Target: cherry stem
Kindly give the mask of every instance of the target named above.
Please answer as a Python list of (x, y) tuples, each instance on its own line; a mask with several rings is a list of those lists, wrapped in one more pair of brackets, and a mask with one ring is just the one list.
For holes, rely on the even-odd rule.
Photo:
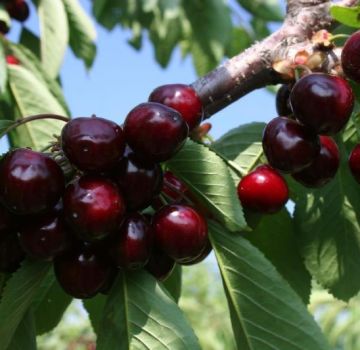
[(39, 115), (35, 115), (23, 118), (16, 121), (4, 130), (4, 131), (0, 133), (0, 138), (4, 136), (6, 134), (10, 132), (19, 126), (36, 120), (50, 119), (59, 120), (64, 122), (66, 123), (70, 120), (67, 117), (54, 114), (37, 114)]
[(297, 65), (294, 70), (296, 82), (297, 81), (303, 76), (301, 76), (301, 72), (305, 71), (307, 75), (312, 73), (312, 70), (308, 67), (305, 65)]
[(350, 37), (350, 35), (346, 34), (335, 34), (337, 35), (332, 35), (330, 39), (331, 42), (336, 41), (338, 39), (346, 39)]

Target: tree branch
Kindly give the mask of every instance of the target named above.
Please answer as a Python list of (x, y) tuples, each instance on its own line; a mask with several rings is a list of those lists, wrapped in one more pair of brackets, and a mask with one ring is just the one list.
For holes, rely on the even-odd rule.
[[(305, 52), (310, 55), (317, 51), (319, 47), (310, 40), (313, 34), (322, 29), (328, 30), (332, 23), (330, 12), (331, 0), (287, 0), (287, 14), (281, 28), (262, 41), (254, 45), (237, 56), (230, 59), (213, 71), (191, 84), (203, 102), (206, 118), (232, 103), (241, 97), (254, 90), (266, 86), (284, 82), (284, 77), (273, 69), (273, 64), (280, 61), (294, 62), (299, 52)], [(328, 53), (325, 65), (321, 67), (323, 71), (330, 71), (339, 61), (339, 51), (334, 50)], [(342, 0), (339, 4), (346, 6), (355, 6), (359, 0)]]

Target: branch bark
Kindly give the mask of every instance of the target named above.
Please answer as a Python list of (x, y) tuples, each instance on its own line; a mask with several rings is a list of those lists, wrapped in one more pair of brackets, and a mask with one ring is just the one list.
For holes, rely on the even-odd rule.
[[(310, 40), (313, 34), (322, 29), (329, 30), (332, 24), (330, 13), (331, 0), (287, 0), (287, 13), (282, 27), (264, 40), (254, 45), (237, 56), (230, 59), (213, 71), (191, 84), (204, 104), (205, 117), (207, 118), (253, 90), (267, 86), (284, 82), (283, 77), (273, 69), (273, 63), (285, 60), (293, 62), (298, 52), (305, 51), (310, 55), (316, 51), (317, 47)], [(330, 71), (339, 60), (338, 51), (333, 51), (328, 55), (327, 66), (322, 69)], [(337, 4), (350, 7), (357, 4), (359, 0), (344, 0)]]

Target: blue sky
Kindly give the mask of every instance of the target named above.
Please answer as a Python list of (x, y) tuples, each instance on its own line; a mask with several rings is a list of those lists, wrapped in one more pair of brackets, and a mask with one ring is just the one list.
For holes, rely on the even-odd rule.
[[(95, 114), (121, 123), (132, 108), (138, 104), (146, 101), (149, 94), (154, 88), (160, 85), (170, 83), (190, 83), (196, 80), (196, 75), (190, 59), (182, 59), (178, 51), (174, 53), (169, 67), (164, 70), (156, 63), (151, 45), (147, 41), (141, 51), (137, 52), (126, 43), (131, 33), (122, 31), (119, 27), (111, 33), (96, 25), (98, 36), (97, 44), (98, 52), (93, 68), (87, 73), (82, 62), (74, 57), (70, 50), (67, 52), (61, 74), (65, 95), (70, 107), (73, 117), (84, 116)], [(211, 133), (213, 137), (217, 138), (232, 128), (253, 121), (267, 121), (276, 116), (274, 96), (267, 92), (262, 90), (254, 92), (240, 100), (211, 118), (213, 129)], [(26, 26), (37, 32), (37, 20), (33, 10), (30, 20), (26, 22)], [(19, 32), (19, 25), (15, 24), (10, 34), (10, 38), (15, 39)], [(80, 0), (85, 9), (90, 13), (90, 0)]]

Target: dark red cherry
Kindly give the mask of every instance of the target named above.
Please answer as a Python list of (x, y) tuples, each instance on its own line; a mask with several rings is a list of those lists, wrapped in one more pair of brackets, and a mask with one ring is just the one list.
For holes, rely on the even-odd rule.
[(342, 50), (341, 58), (342, 68), (346, 76), (351, 79), (359, 83), (360, 83), (360, 58), (359, 54), (360, 50), (360, 31), (357, 31), (350, 36), (347, 40)]
[(49, 260), (62, 253), (70, 246), (70, 236), (65, 226), (65, 224), (61, 214), (53, 212), (40, 217), (27, 219), (26, 222), (21, 225), (18, 231), (18, 235), (20, 243), (24, 251), (32, 258), (42, 260)]
[(154, 231), (155, 244), (178, 263), (185, 263), (193, 260), (199, 256), (203, 251), (207, 243), (208, 237), (207, 225), (206, 221), (200, 213), (190, 206), (182, 205), (169, 205), (164, 207), (154, 215), (152, 226)]
[(263, 146), (264, 152), (271, 166), (286, 173), (291, 173), (299, 171), (310, 165), (320, 152), (320, 146), (319, 137), (307, 127), (302, 125), (296, 121), (285, 117), (278, 117), (270, 121), (264, 130), (263, 137)]
[(0, 231), (0, 272), (12, 273), (12, 272), (16, 271), (22, 261), (25, 257), (25, 254), (19, 243), (17, 236), (15, 231)]
[(308, 167), (297, 173), (292, 174), (293, 178), (300, 183), (307, 187), (314, 188), (321, 187), (328, 183), (335, 175), (338, 169), (340, 161), (339, 150), (334, 140), (327, 136), (320, 136), (321, 149), (319, 154), (312, 163)]
[(164, 281), (168, 277), (169, 277), (173, 270), (175, 266), (175, 261), (158, 248), (154, 248), (150, 258), (145, 268), (145, 269), (159, 281)]
[(290, 100), (293, 112), (296, 118), (302, 123), (308, 126), (318, 134), (328, 135), (332, 135), (337, 133), (345, 126), (349, 119), (353, 110), (354, 104), (354, 96), (351, 88), (347, 81), (343, 78), (322, 73), (315, 73), (304, 76), (296, 83), (293, 88), (290, 96)]
[(133, 269), (139, 269), (145, 266), (150, 257), (152, 248), (152, 233), (150, 225), (146, 219), (140, 213), (131, 213), (125, 220), (111, 245), (111, 255), (116, 266), (120, 268)]
[(99, 176), (92, 176), (88, 175), (80, 178), (67, 186), (63, 199), (64, 211), (65, 218), (71, 229), (82, 239), (88, 241), (103, 239), (118, 228), (123, 219), (125, 211), (125, 202), (116, 185), (109, 180)]
[(78, 246), (60, 256), (59, 256), (54, 259), (54, 267), (56, 278), (66, 293), (75, 298), (81, 299), (90, 298), (94, 296), (104, 288), (111, 273), (111, 267), (105, 259), (89, 246)]
[(171, 108), (161, 104), (153, 102), (141, 104), (134, 108), (128, 115), (124, 124), (124, 131), (126, 140), (130, 147), (140, 156), (150, 161), (160, 162), (168, 160), (177, 152), (178, 152), (185, 142), (188, 135), (188, 127), (186, 123), (179, 112)]
[(69, 121), (62, 130), (61, 139), (62, 148), (69, 161), (81, 170), (92, 172), (100, 172), (108, 170), (115, 166), (123, 155), (125, 147), (125, 142), (122, 129), (114, 122), (102, 118), (94, 117), (87, 118), (81, 117)]
[(287, 84), (283, 84), (277, 92), (276, 99), (276, 109), (279, 116), (288, 116), (292, 114), (292, 111), (289, 100), (291, 91), (291, 85)]
[(193, 88), (190, 86), (182, 84), (167, 84), (169, 85), (164, 85), (157, 88), (150, 94), (149, 99), (150, 102), (157, 102), (168, 106), (178, 111), (182, 116), (188, 125), (190, 131), (200, 124), (202, 117), (202, 104), (200, 99)]
[(178, 178), (171, 172), (167, 170), (164, 174), (164, 183), (162, 191), (174, 202), (179, 202), (183, 200), (185, 195), (188, 191), (188, 187)]
[(12, 0), (7, 2), (6, 6), (6, 10), (7, 10), (11, 18), (15, 19), (21, 22), (23, 22), (27, 20), (29, 16), (30, 12), (30, 10), (28, 4), (24, 1), (26, 0)]
[(6, 58), (6, 62), (11, 65), (19, 65), (20, 63), (20, 62), (15, 56), (11, 55), (7, 55)]
[(12, 211), (17, 214), (38, 214), (50, 210), (59, 200), (64, 190), (65, 182), (64, 175), (59, 165), (52, 159), (44, 154), (27, 149), (18, 149), (8, 153), (0, 164), (0, 197), (3, 204)]
[(138, 158), (133, 152), (129, 152), (126, 157), (123, 158), (114, 170), (112, 175), (114, 179), (119, 186), (126, 201), (127, 207), (130, 210), (139, 210), (148, 207), (155, 196), (159, 194), (162, 186), (163, 175), (162, 170), (159, 164), (150, 162), (146, 162)]
[(197, 264), (203, 261), (208, 257), (212, 250), (212, 247), (210, 241), (208, 240), (204, 249), (202, 253), (196, 258), (188, 262), (181, 264), (184, 265), (189, 266)]
[(360, 144), (357, 144), (352, 151), (349, 158), (348, 163), (353, 176), (358, 183), (360, 183)]
[(0, 232), (9, 231), (15, 231), (17, 228), (17, 224), (18, 218), (11, 213), (7, 208), (0, 204)]
[(242, 178), (238, 185), (237, 189), (238, 195), (243, 207), (249, 210), (266, 214), (271, 214), (281, 210), (288, 200), (289, 196), (289, 192), (287, 184), (284, 178), (274, 169), (267, 165), (261, 165), (247, 175)]

